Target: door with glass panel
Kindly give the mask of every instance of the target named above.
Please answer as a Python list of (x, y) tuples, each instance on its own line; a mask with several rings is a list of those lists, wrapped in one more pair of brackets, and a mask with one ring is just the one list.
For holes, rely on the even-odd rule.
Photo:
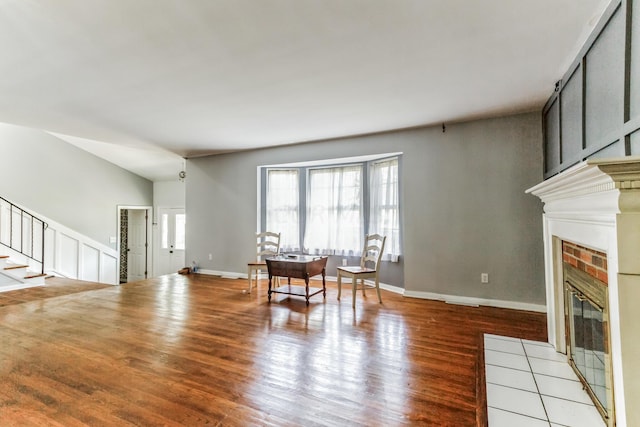
[(185, 233), (186, 217), (184, 208), (160, 208), (158, 211), (158, 222), (160, 247), (159, 250), (158, 264), (156, 270), (156, 275), (160, 275), (174, 273), (186, 266), (185, 261)]

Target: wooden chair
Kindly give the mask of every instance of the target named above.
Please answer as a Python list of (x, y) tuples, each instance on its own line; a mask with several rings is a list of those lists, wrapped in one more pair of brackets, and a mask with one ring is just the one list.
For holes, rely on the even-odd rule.
[(274, 256), (278, 254), (280, 246), (280, 233), (268, 232), (256, 233), (257, 245), (256, 244), (257, 252), (256, 260), (248, 263), (248, 276), (249, 288), (248, 293), (251, 293), (253, 282), (253, 275), (255, 271), (255, 275), (256, 286), (261, 270), (267, 271), (266, 262), (263, 260), (267, 257)]
[(375, 278), (375, 286), (380, 304), (382, 303), (379, 285), (379, 270), (380, 262), (384, 249), (386, 236), (375, 234), (365, 236), (365, 241), (359, 266), (346, 266), (337, 268), (338, 300), (340, 300), (341, 292), (342, 276), (351, 277), (353, 290), (353, 299), (352, 304), (355, 309), (357, 285), (357, 281), (360, 280), (362, 289), (363, 296), (365, 296), (365, 288), (364, 279)]

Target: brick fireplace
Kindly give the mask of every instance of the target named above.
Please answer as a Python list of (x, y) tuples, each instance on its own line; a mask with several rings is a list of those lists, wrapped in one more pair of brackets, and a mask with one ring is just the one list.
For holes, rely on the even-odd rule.
[(569, 241), (562, 241), (562, 256), (563, 262), (568, 263), (579, 270), (584, 272), (594, 278), (601, 281), (605, 284), (608, 284), (607, 269), (607, 254), (582, 246)]
[(544, 204), (544, 227), (545, 273), (549, 342), (561, 353), (567, 353), (567, 333), (564, 276), (564, 266), (570, 264), (588, 276), (597, 278), (607, 285), (606, 302), (608, 309), (608, 324), (610, 352), (609, 368), (612, 374), (612, 391), (615, 420), (609, 420), (608, 425), (629, 426), (640, 425), (640, 411), (636, 408), (640, 398), (640, 312), (636, 307), (640, 299), (640, 157), (627, 157), (613, 160), (589, 160), (579, 164), (526, 191), (539, 197)]

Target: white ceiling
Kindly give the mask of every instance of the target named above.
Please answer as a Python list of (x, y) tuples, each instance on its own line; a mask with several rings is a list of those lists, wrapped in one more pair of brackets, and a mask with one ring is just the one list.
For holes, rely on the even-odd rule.
[(49, 131), (75, 144), (150, 179), (161, 180), (187, 157), (463, 120), (541, 108), (611, 0), (0, 0), (0, 121)]

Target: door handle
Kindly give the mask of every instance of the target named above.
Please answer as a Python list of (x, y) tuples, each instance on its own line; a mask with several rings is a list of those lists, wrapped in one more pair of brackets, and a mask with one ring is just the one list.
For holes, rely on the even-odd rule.
[(173, 253), (172, 249), (170, 252), (169, 250), (169, 253)]

